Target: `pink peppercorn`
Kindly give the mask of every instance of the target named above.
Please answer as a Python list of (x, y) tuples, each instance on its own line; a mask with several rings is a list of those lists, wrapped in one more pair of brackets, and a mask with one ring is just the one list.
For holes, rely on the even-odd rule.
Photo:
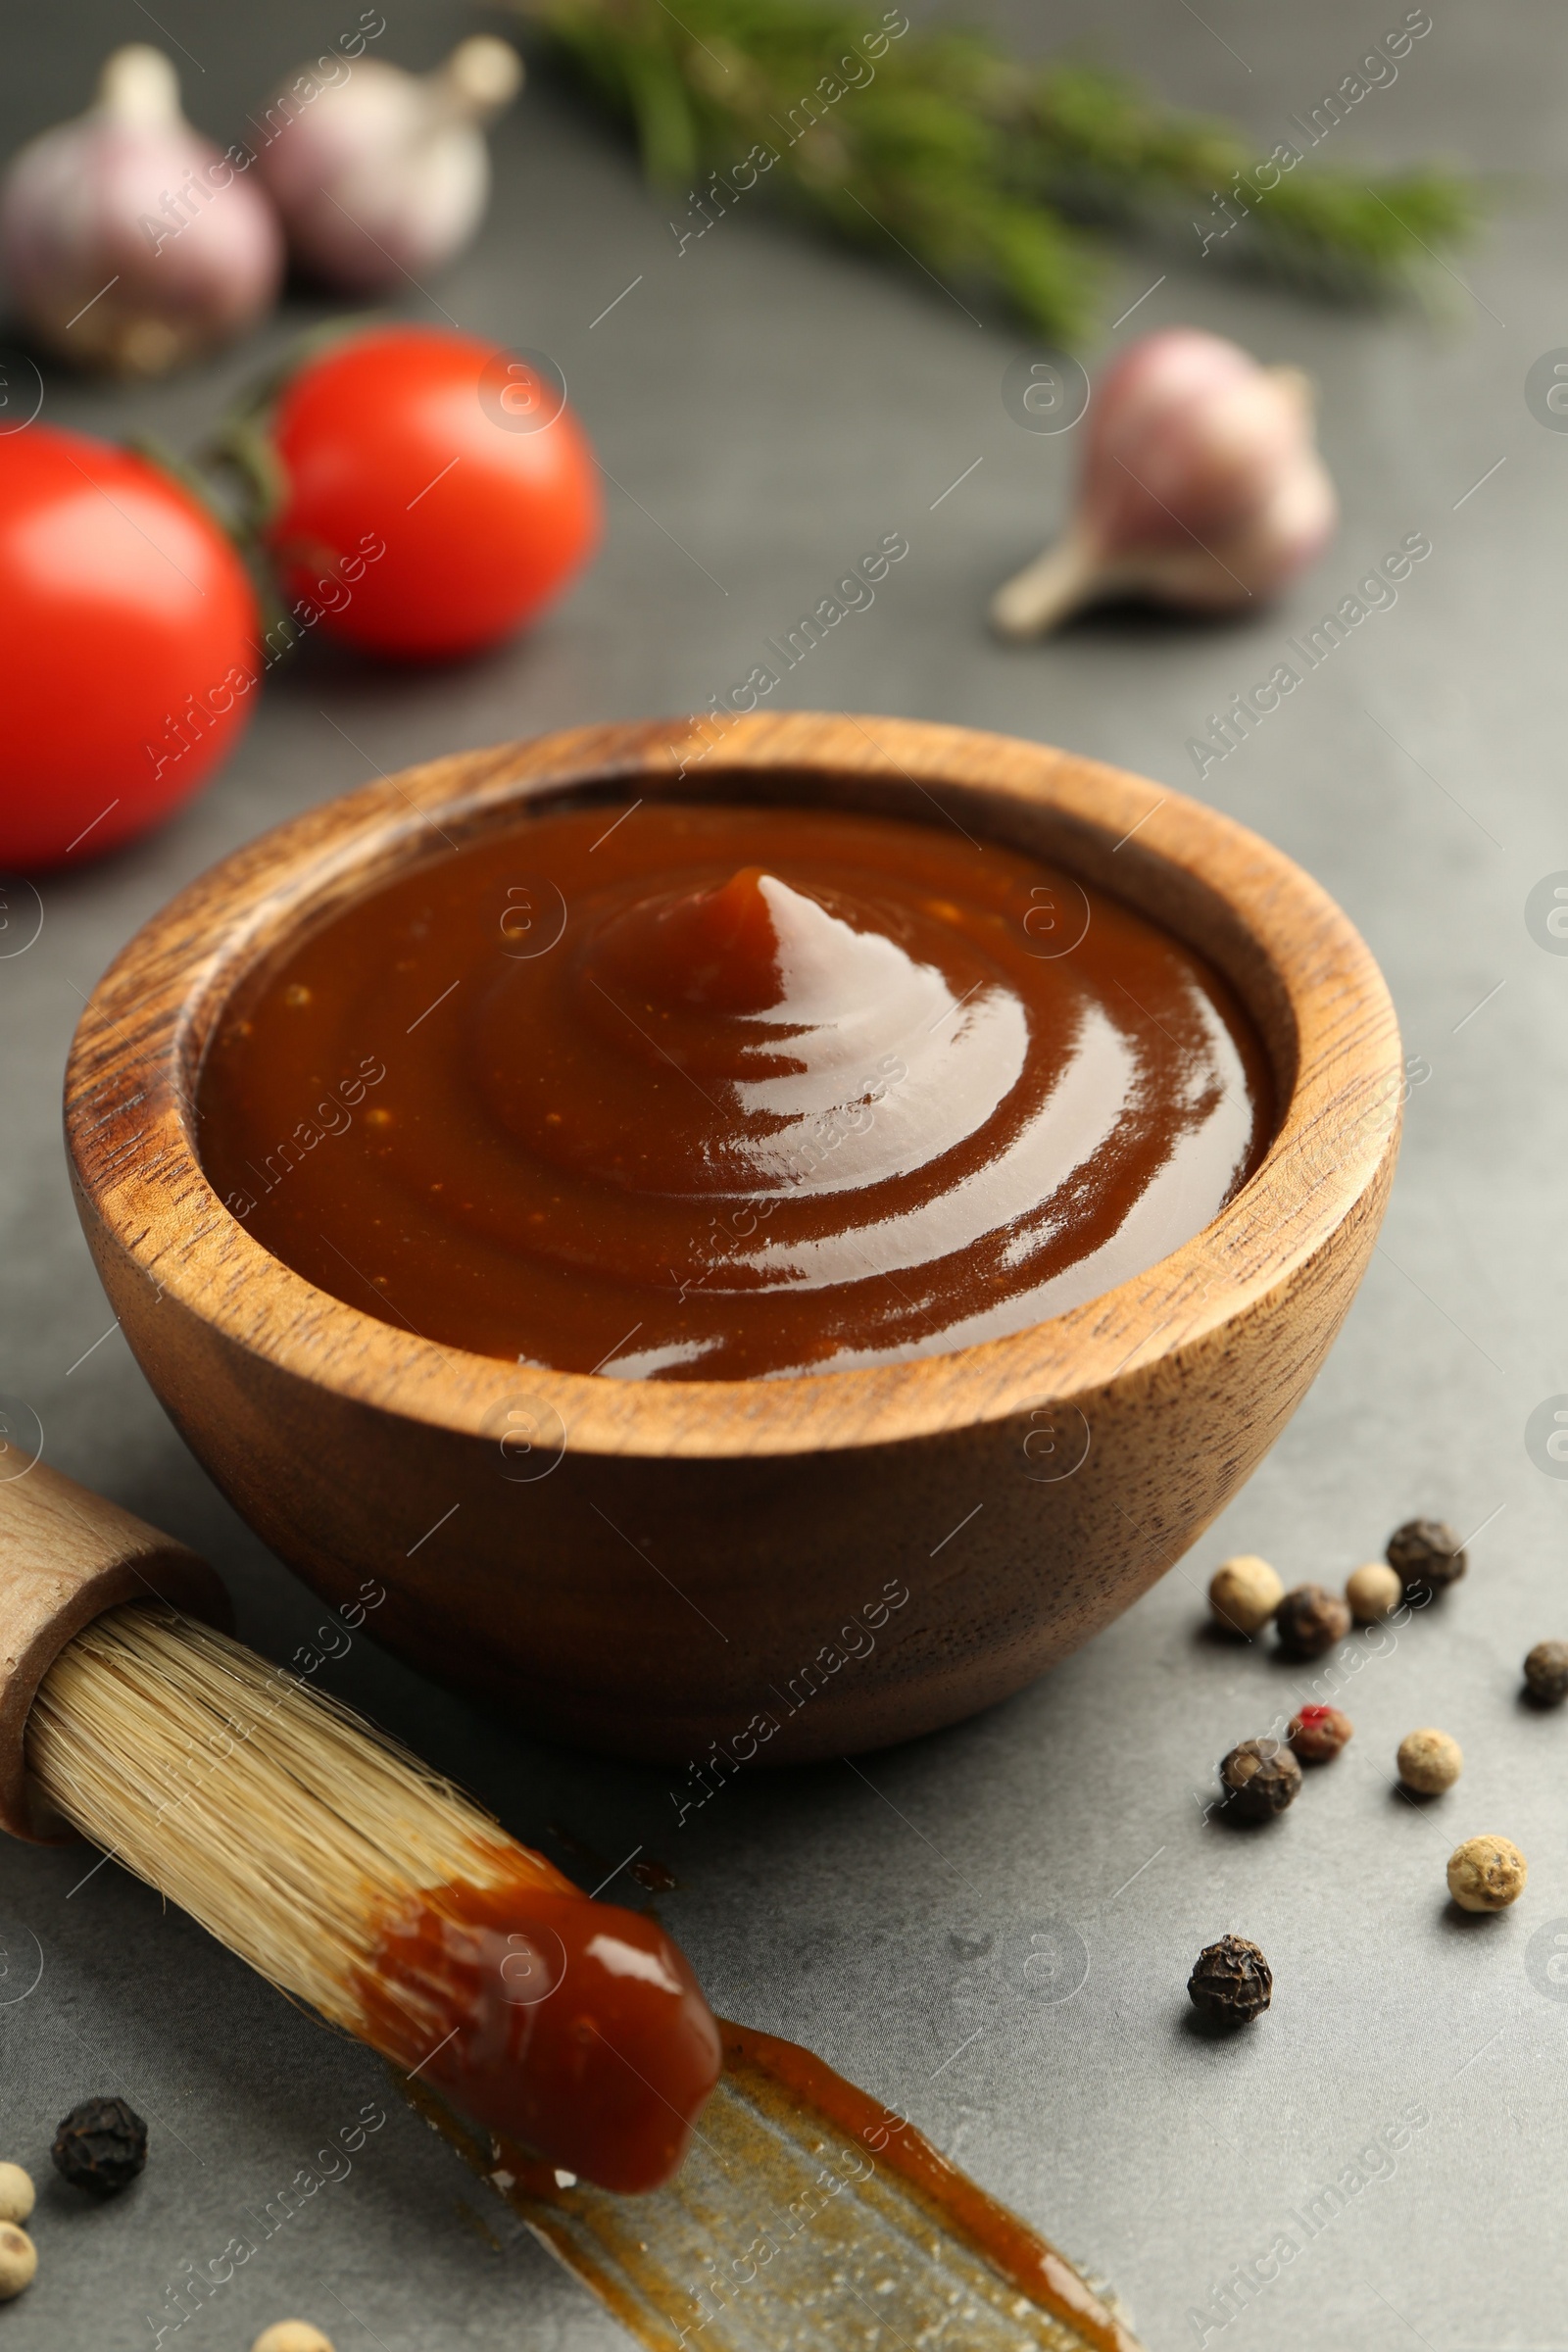
[(1287, 1735), (1292, 1751), (1303, 1762), (1316, 1764), (1330, 1761), (1338, 1755), (1353, 1735), (1352, 1722), (1340, 1710), (1329, 1705), (1311, 1704), (1300, 1708), (1291, 1722)]

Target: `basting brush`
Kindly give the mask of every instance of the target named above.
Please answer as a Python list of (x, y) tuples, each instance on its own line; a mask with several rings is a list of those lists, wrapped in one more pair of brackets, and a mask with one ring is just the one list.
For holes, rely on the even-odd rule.
[(46, 1840), (76, 1830), (167, 1895), (272, 1983), (433, 2086), (470, 2120), (612, 2191), (647, 2190), (674, 2171), (721, 2065), (717, 2031), (687, 1962), (651, 1917), (589, 1900), (542, 1856), (513, 1840), (461, 1791), (296, 1675), (269, 1664), (220, 1630), (228, 1610), (220, 1583), (197, 1556), (41, 1464), (0, 1487), (0, 1823), (17, 1836)]
[(229, 1637), (223, 1587), (197, 1555), (40, 1463), (0, 1485), (0, 1828), (36, 1842), (79, 1833), (172, 1899), (274, 1984), (381, 2052), (409, 2077), (411, 2094), (546, 2245), (653, 2352), (796, 2352), (808, 2341), (881, 2352), (944, 2331), (973, 2352), (1139, 2352), (1124, 2324), (1054, 2248), (949, 2164), (912, 2127), (789, 2042), (713, 2020), (687, 1962), (652, 1918), (592, 1900), (437, 1774), (295, 1674), (269, 1664)]

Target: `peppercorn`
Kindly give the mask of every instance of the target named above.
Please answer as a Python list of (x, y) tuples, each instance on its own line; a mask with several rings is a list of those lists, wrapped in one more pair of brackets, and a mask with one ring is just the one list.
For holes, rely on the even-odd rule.
[(295, 2319), (272, 2324), (254, 2342), (250, 2352), (334, 2352), (334, 2348), (326, 2335), (310, 2324)]
[(1260, 1948), (1249, 1940), (1229, 1934), (1200, 1952), (1188, 1983), (1189, 1997), (1200, 2014), (1206, 2022), (1232, 2027), (1248, 2024), (1270, 2006), (1273, 1975)]
[(1255, 1822), (1271, 1818), (1290, 1806), (1301, 1785), (1301, 1770), (1295, 1756), (1280, 1741), (1267, 1738), (1242, 1741), (1225, 1756), (1219, 1768), (1220, 1783), (1226, 1792), (1227, 1806), (1240, 1818)]
[(35, 2203), (34, 2182), (23, 2167), (11, 2162), (0, 2162), (0, 2223), (22, 2225), (29, 2218)]
[(1385, 1549), (1388, 1562), (1399, 1577), (1406, 1596), (1440, 1591), (1461, 1579), (1467, 1570), (1467, 1555), (1450, 1526), (1439, 1520), (1415, 1519), (1400, 1526), (1391, 1537)]
[(147, 2148), (147, 2127), (126, 2102), (119, 2097), (93, 2098), (79, 2104), (60, 2124), (51, 2153), (55, 2166), (71, 2184), (104, 2196), (123, 2190), (145, 2166)]
[(9, 2300), (22, 2293), (32, 2280), (37, 2267), (37, 2253), (33, 2242), (24, 2230), (11, 2224), (0, 2224), (0, 2300)]
[(1403, 1585), (1396, 1571), (1383, 1562), (1365, 1564), (1352, 1572), (1347, 1583), (1346, 1597), (1356, 1623), (1369, 1624), (1386, 1619), (1398, 1604), (1403, 1595)]
[(1289, 1656), (1303, 1660), (1318, 1656), (1349, 1634), (1350, 1613), (1345, 1602), (1318, 1584), (1305, 1584), (1286, 1593), (1275, 1614), (1275, 1627), (1281, 1649)]
[(1209, 1583), (1208, 1599), (1214, 1618), (1226, 1629), (1251, 1638), (1263, 1629), (1284, 1595), (1283, 1582), (1269, 1563), (1255, 1555), (1240, 1555), (1222, 1563)]
[(1353, 1726), (1343, 1712), (1330, 1705), (1304, 1705), (1291, 1721), (1287, 1735), (1292, 1750), (1301, 1762), (1314, 1764), (1330, 1761), (1338, 1755), (1353, 1735)]
[(1568, 1696), (1568, 1642), (1548, 1639), (1536, 1644), (1527, 1655), (1524, 1664), (1524, 1679), (1528, 1696), (1540, 1706), (1556, 1706)]
[(1396, 1752), (1399, 1780), (1407, 1789), (1422, 1795), (1437, 1795), (1448, 1789), (1459, 1778), (1463, 1767), (1462, 1749), (1449, 1735), (1434, 1728), (1421, 1728), (1405, 1736)]
[(1507, 1839), (1494, 1836), (1477, 1836), (1462, 1842), (1449, 1858), (1446, 1875), (1450, 1895), (1461, 1908), (1474, 1912), (1494, 1912), (1510, 1906), (1524, 1889), (1529, 1869), (1524, 1855)]

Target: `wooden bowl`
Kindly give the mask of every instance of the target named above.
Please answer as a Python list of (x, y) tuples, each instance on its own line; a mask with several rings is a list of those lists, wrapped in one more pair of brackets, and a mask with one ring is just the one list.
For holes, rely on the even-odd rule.
[[(65, 1091), (70, 1152), (82, 1222), (116, 1313), (150, 1382), (199, 1458), (265, 1541), (334, 1605), (385, 1589), (367, 1630), (434, 1677), (506, 1705), (523, 1729), (690, 1767), (677, 1800), (694, 1804), (734, 1765), (865, 1749), (948, 1724), (1017, 1690), (1112, 1620), (1186, 1551), (1272, 1444), (1319, 1368), (1371, 1252), (1396, 1159), (1403, 1072), (1393, 1005), (1371, 955), (1337, 906), (1286, 857), (1221, 815), (1143, 779), (1029, 742), (904, 720), (785, 714), (591, 728), (435, 761), (325, 805), (263, 836), (187, 888), (128, 945), (96, 990), (75, 1037)], [(561, 796), (616, 801), (654, 795), (861, 807), (1036, 850), (1144, 910), (1218, 963), (1251, 1010), (1272, 1059), (1283, 1119), (1259, 1170), (1207, 1229), (1137, 1278), (1046, 1323), (952, 1354), (771, 1382), (642, 1382), (537, 1371), (434, 1346), (321, 1293), (266, 1252), (205, 1180), (194, 1146), (194, 1081), (226, 996), (259, 955), (438, 846), (505, 826)]]

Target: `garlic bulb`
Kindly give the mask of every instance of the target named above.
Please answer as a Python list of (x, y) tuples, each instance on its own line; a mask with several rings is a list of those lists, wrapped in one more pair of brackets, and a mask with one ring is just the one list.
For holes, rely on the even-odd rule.
[(490, 187), (490, 160), (480, 124), (505, 109), (522, 84), (522, 61), (508, 43), (483, 35), (465, 40), (437, 72), (423, 78), (375, 60), (358, 60), (337, 83), (318, 88), (307, 103), (290, 97), (310, 76), (287, 82), (265, 119), (293, 114), (258, 155), (261, 172), (284, 221), (292, 252), (315, 275), (342, 290), (365, 296), (400, 287), (446, 263), (468, 243), (482, 220)]
[(1338, 518), (1335, 489), (1314, 444), (1312, 391), (1306, 378), (1291, 368), (1263, 368), (1240, 347), (1194, 328), (1158, 330), (1131, 346), (1113, 365), (1092, 397), (1077, 510), (1065, 536), (995, 594), (990, 616), (1000, 633), (1016, 639), (1043, 635), (1080, 608), (1107, 598), (1133, 596), (1206, 612), (1227, 612), (1267, 597), (1323, 550)]
[(135, 374), (158, 374), (238, 334), (271, 307), (281, 278), (284, 249), (268, 200), (244, 172), (251, 158), (243, 147), (221, 153), (184, 122), (175, 69), (158, 49), (134, 43), (114, 53), (103, 68), (96, 104), (87, 112), (30, 141), (9, 165), (0, 198), (0, 246), (15, 310), (41, 343), (67, 359)]

